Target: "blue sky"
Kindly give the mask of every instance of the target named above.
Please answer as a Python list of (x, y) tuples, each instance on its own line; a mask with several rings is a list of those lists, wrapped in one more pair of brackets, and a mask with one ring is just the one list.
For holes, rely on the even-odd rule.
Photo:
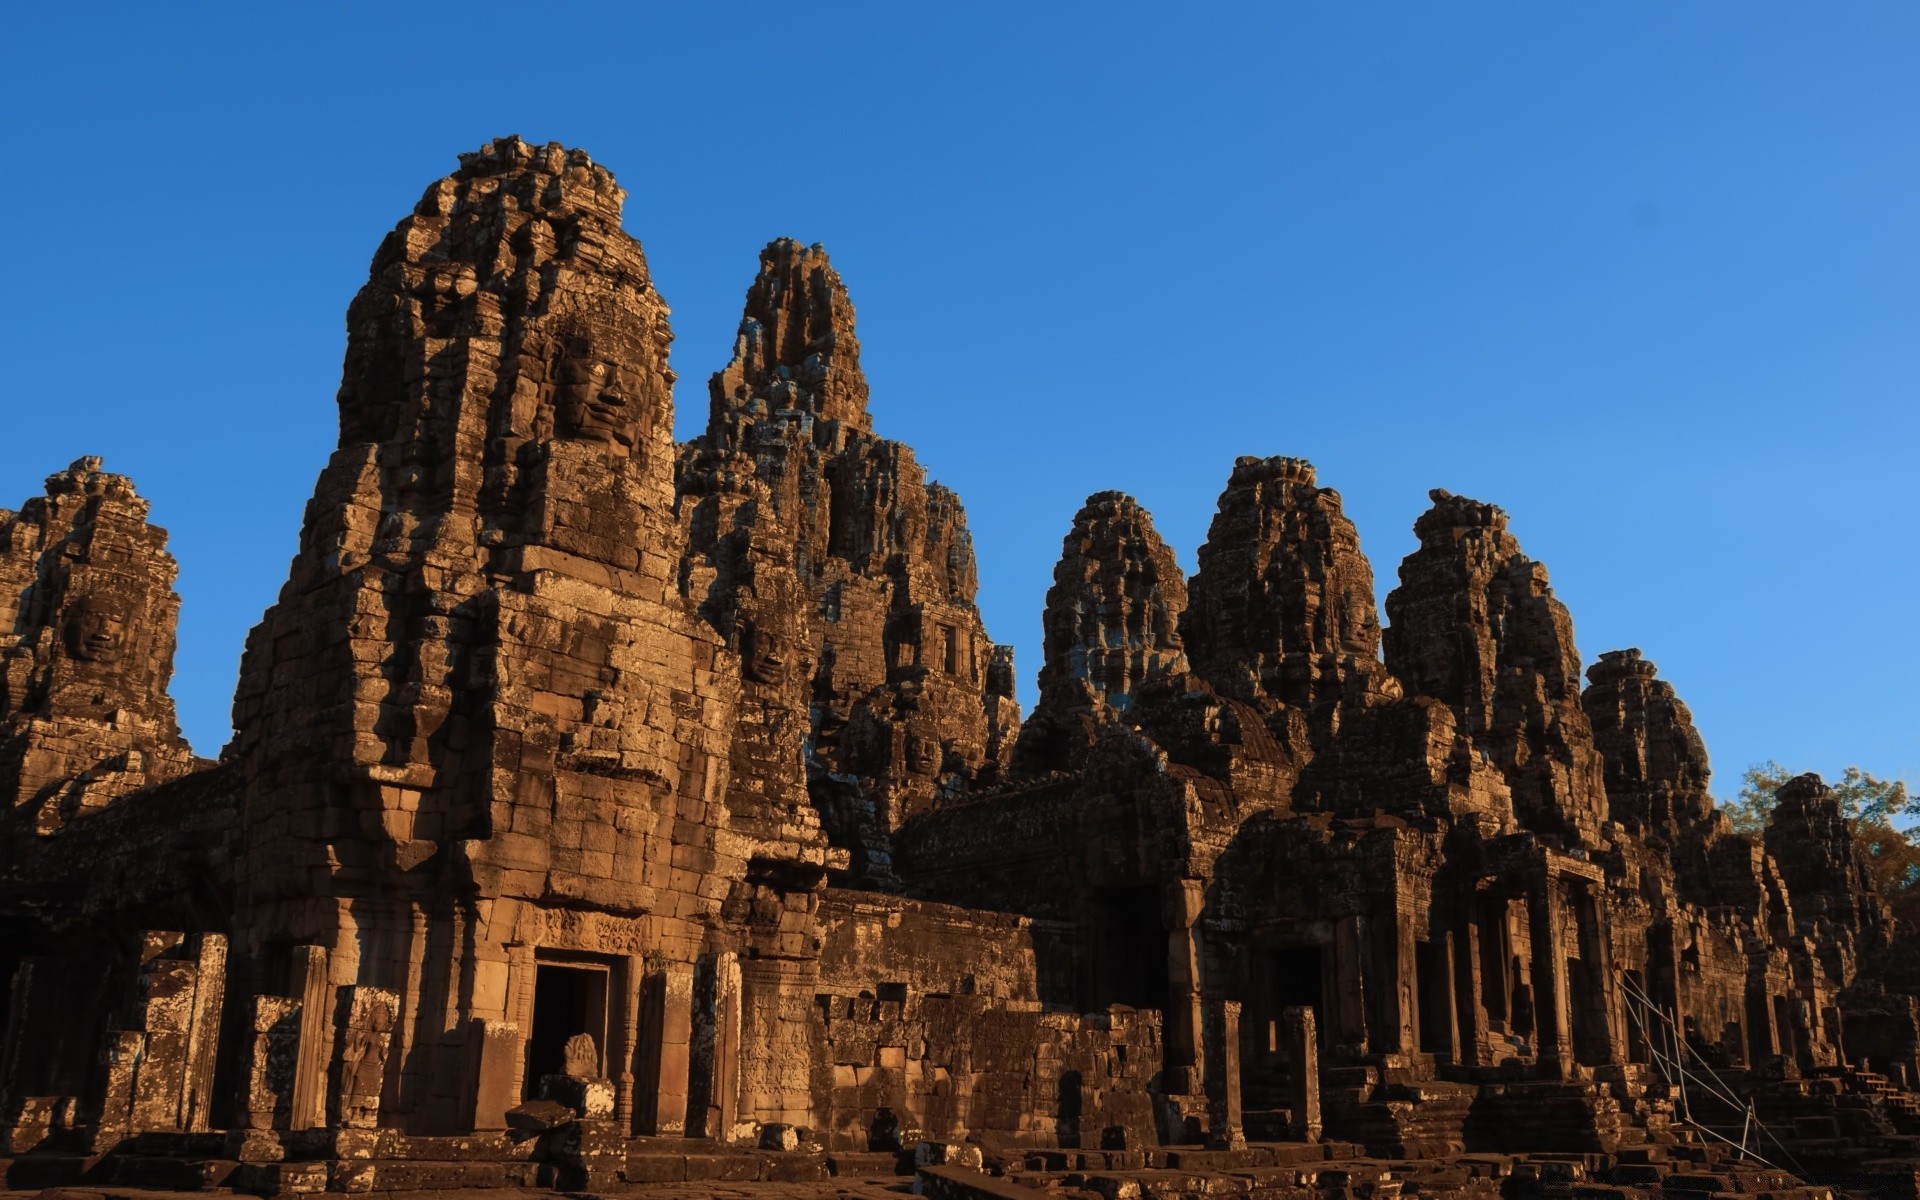
[(1760, 758), (1835, 775), (1848, 763), (1920, 784), (1920, 491), (1915, 484), (1920, 374), (1920, 8), (1699, 2), (1682, 5), (918, 5), (39, 5), (12, 14), (0, 99), (13, 142), (0, 208), (9, 236), (0, 504), (16, 505), (83, 452), (135, 478), (180, 561), (184, 607), (174, 695), (198, 751), (218, 752), (244, 635), (282, 583), (312, 482), (333, 443), (344, 310), (382, 236), (461, 152), (506, 132), (584, 147), (630, 190), (626, 217), (673, 312), (681, 437), (704, 420), (706, 376), (723, 364), (758, 247), (782, 234), (827, 245), (857, 305), (876, 424), (964, 497), (976, 536), (988, 630), (1014, 644), (1030, 701), (1044, 594), (1067, 522), (1088, 492), (1121, 487), (1145, 502), (1189, 569), (1235, 455), (1302, 454), (1344, 495), (1385, 594), (1433, 486), (1501, 504), (1573, 613), (1583, 655), (1637, 644), (1679, 688), (1707, 737), (1721, 796)]

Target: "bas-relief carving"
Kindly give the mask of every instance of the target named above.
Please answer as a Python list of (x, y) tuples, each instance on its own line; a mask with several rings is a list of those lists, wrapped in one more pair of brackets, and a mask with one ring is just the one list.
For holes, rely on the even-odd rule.
[(130, 620), (124, 605), (116, 600), (84, 593), (69, 604), (63, 625), (64, 641), (68, 654), (81, 661), (107, 666), (117, 665), (125, 655), (128, 647)]
[(567, 341), (564, 355), (556, 366), (556, 414), (562, 435), (582, 440), (611, 442), (629, 450), (635, 446), (643, 417), (637, 410), (634, 377), (628, 369), (598, 354), (592, 339), (580, 335)]
[(739, 623), (739, 640), (742, 669), (748, 680), (772, 687), (780, 687), (787, 682), (793, 649), (787, 637), (763, 621), (743, 616)]

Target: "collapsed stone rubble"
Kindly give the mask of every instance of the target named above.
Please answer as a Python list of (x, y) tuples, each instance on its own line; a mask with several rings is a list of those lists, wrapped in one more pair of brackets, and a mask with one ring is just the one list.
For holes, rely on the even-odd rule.
[(463, 157), (384, 241), (349, 313), (338, 444), (319, 478), (284, 589), (247, 640), (230, 743), (215, 763), (189, 753), (167, 697), (178, 608), (172, 559), (130, 482), (83, 458), (0, 525), (0, 737), (8, 990), (0, 1078), (9, 1183), (350, 1192), (483, 1187), (666, 1188), (916, 1170), (925, 1195), (1001, 1196), (1015, 1181), (1064, 1195), (1828, 1195), (1814, 1179), (1911, 1196), (1920, 1175), (1920, 1002), (1884, 969), (1902, 940), (1832, 793), (1810, 775), (1786, 785), (1764, 838), (1738, 834), (1712, 805), (1706, 752), (1686, 706), (1638, 650), (1607, 651), (1583, 671), (1570, 615), (1495, 506), (1436, 490), (1381, 616), (1357, 529), (1305, 460), (1239, 458), (1191, 580), (1133, 498), (1101, 491), (1073, 518), (1047, 600), (1037, 709), (1021, 722), (1010, 650), (987, 636), (962, 504), (874, 426), (847, 290), (822, 249), (782, 239), (762, 250), (730, 363), (710, 381), (706, 431), (674, 444), (668, 312), (621, 217), (624, 191), (582, 152), (505, 138)]

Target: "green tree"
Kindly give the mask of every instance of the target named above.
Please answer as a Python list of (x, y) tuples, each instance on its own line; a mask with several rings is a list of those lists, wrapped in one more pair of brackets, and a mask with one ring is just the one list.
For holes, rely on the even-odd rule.
[[(1920, 816), (1920, 799), (1910, 795), (1903, 781), (1881, 779), (1850, 765), (1838, 782), (1830, 785), (1861, 849), (1877, 889), (1903, 924), (1920, 923), (1920, 837), (1920, 828), (1909, 824)], [(1796, 774), (1770, 759), (1745, 769), (1739, 794), (1721, 806), (1736, 830), (1760, 836), (1776, 803), (1776, 790)]]
[[(1847, 766), (1840, 781), (1829, 786), (1839, 800), (1843, 814), (1856, 822), (1896, 826), (1899, 821), (1920, 818), (1920, 799), (1910, 796), (1903, 781), (1879, 779), (1856, 766)], [(1761, 834), (1775, 805), (1777, 789), (1797, 774), (1772, 760), (1747, 767), (1737, 796), (1721, 805), (1735, 829), (1745, 833)]]

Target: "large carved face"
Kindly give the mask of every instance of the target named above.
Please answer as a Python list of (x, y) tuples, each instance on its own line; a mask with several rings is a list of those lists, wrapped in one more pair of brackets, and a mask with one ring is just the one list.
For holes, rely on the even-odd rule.
[(594, 441), (609, 441), (631, 449), (636, 439), (638, 421), (630, 374), (615, 363), (596, 356), (586, 342), (576, 342), (561, 361), (557, 371), (557, 411), (563, 435)]
[(941, 747), (937, 738), (930, 730), (910, 727), (905, 738), (905, 764), (908, 771), (916, 775), (931, 775), (936, 773), (941, 763)]
[(740, 649), (743, 671), (749, 680), (771, 686), (781, 686), (788, 678), (790, 650), (786, 638), (777, 631), (755, 620), (743, 618), (740, 624)]
[(124, 609), (113, 601), (83, 594), (69, 607), (63, 631), (66, 648), (73, 658), (83, 661), (109, 665), (119, 662), (126, 652), (129, 636), (129, 621)]

